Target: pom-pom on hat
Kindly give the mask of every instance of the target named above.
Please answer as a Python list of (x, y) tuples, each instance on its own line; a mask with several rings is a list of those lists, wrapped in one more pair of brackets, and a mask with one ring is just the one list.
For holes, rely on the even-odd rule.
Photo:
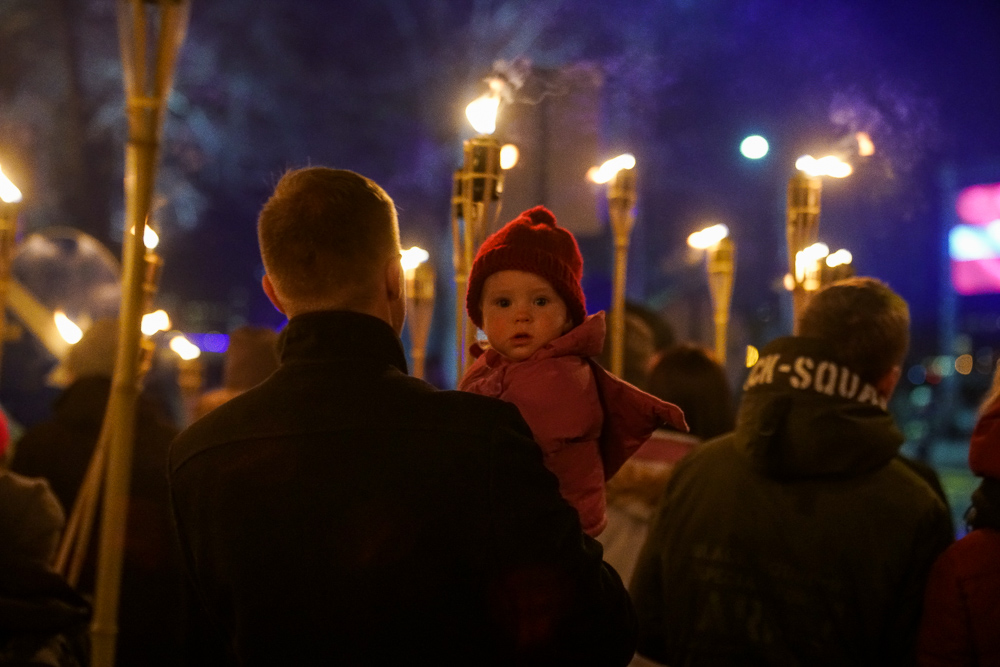
[(494, 273), (505, 270), (518, 270), (536, 274), (546, 279), (565, 302), (569, 316), (575, 327), (586, 318), (585, 296), (581, 287), (583, 260), (575, 239), (571, 232), (557, 225), (554, 215), (543, 206), (537, 206), (523, 213), (486, 239), (478, 251), (470, 272), (465, 306), (470, 318), (477, 327), (482, 327), (481, 297), (485, 280)]

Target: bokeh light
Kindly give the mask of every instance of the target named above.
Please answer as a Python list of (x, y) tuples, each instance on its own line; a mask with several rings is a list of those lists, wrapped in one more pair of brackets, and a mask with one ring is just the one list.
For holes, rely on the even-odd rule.
[(752, 135), (743, 139), (740, 145), (740, 151), (743, 156), (749, 159), (761, 159), (768, 153), (769, 145), (766, 139), (759, 135)]

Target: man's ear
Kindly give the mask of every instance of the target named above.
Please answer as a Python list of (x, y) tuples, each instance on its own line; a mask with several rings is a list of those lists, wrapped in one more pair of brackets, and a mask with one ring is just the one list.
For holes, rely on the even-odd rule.
[(386, 295), (390, 302), (405, 298), (405, 281), (402, 266), (398, 256), (388, 262), (384, 273)]
[(271, 302), (278, 311), (287, 316), (286, 311), (277, 295), (273, 285), (267, 274), (264, 274), (262, 281), (263, 290)]
[(897, 365), (891, 368), (882, 378), (875, 383), (875, 388), (884, 398), (889, 399), (892, 395), (898, 382), (901, 378), (902, 370), (901, 366)]

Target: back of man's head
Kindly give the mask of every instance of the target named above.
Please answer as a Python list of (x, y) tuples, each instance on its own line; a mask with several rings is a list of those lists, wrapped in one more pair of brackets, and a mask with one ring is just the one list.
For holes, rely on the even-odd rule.
[(305, 307), (335, 301), (345, 303), (364, 298), (382, 274), (386, 263), (399, 254), (399, 235), (395, 206), (387, 193), (373, 181), (354, 172), (323, 167), (309, 167), (288, 172), (281, 179), (260, 213), (258, 221), (258, 241), (265, 270), (278, 295), (287, 302)]
[(858, 277), (835, 282), (815, 294), (799, 318), (796, 331), (798, 335), (822, 339), (836, 349), (839, 357), (865, 380), (875, 384), (895, 367), (902, 364), (909, 344), (909, 311), (906, 302), (885, 284), (873, 278)]

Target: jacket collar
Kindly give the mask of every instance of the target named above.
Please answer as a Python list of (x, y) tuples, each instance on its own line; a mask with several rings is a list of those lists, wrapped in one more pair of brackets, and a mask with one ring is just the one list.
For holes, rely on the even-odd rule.
[(288, 323), (281, 335), (278, 346), (282, 365), (298, 362), (331, 361), (335, 359), (364, 359), (394, 366), (404, 374), (408, 373), (406, 358), (401, 341), (389, 324), (374, 316), (350, 311), (318, 311), (295, 316)]
[[(563, 335), (551, 341), (536, 351), (527, 361), (536, 361), (548, 358), (572, 355), (586, 357), (597, 356), (602, 352), (605, 338), (605, 314), (603, 310), (585, 318), (583, 322)], [(474, 358), (486, 354), (485, 363), (492, 368), (505, 363), (513, 363), (491, 348), (484, 349), (475, 343), (471, 349)]]

